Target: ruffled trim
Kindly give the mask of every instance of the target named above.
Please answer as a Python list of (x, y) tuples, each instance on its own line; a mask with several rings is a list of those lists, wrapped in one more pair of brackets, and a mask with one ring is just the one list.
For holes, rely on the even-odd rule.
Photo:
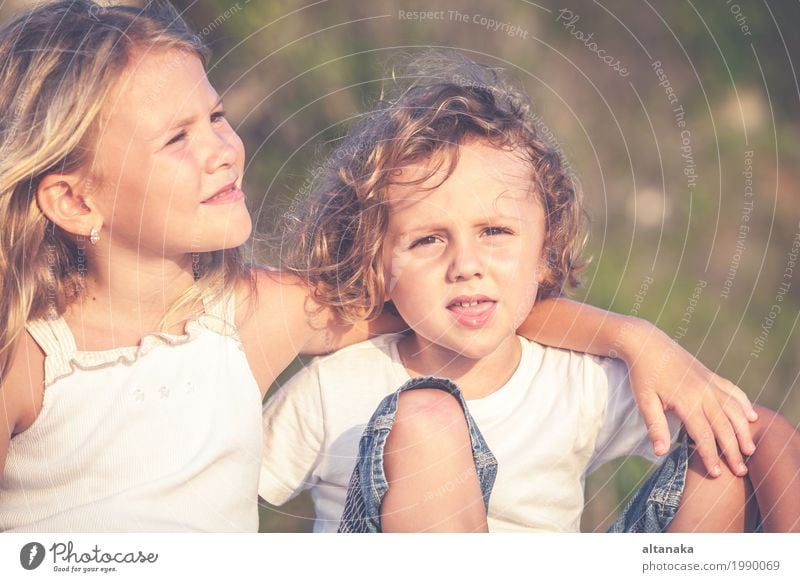
[(179, 346), (194, 341), (205, 329), (222, 336), (232, 338), (243, 351), (241, 340), (234, 325), (227, 320), (233, 320), (235, 309), (232, 296), (226, 306), (223, 302), (206, 304), (206, 312), (198, 314), (187, 320), (184, 334), (173, 334), (165, 332), (155, 332), (145, 335), (137, 346), (129, 346), (98, 351), (78, 351), (72, 333), (63, 318), (52, 320), (41, 320), (29, 323), (28, 328), (45, 352), (45, 388), (79, 370), (84, 371), (106, 368), (118, 365), (132, 365), (156, 348), (162, 346)]

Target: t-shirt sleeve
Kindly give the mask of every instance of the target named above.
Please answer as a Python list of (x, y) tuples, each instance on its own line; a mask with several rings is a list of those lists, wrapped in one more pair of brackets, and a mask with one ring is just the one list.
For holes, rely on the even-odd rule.
[(263, 410), (263, 450), (258, 490), (261, 498), (274, 505), (281, 505), (302, 491), (311, 487), (316, 481), (313, 472), (319, 461), (324, 438), (324, 413), (321, 400), (318, 368), (313, 363), (299, 372), (273, 396), (265, 404)]
[[(607, 462), (620, 457), (634, 455), (643, 457), (653, 462), (659, 459), (653, 452), (651, 444), (644, 421), (640, 414), (634, 399), (627, 367), (623, 361), (609, 358), (600, 360), (600, 365), (605, 375), (608, 388), (605, 415), (598, 434), (594, 453), (587, 469), (587, 475)], [(675, 416), (668, 412), (667, 417), (672, 439), (676, 438), (681, 424)]]

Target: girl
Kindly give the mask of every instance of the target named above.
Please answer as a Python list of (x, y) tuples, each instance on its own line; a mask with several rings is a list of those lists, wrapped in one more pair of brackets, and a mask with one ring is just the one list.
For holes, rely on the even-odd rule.
[[(265, 454), (259, 491), (270, 503), (282, 503), (303, 488), (311, 488), (317, 512), (316, 531), (345, 531), (477, 530), (486, 527), (482, 507), (488, 506), (488, 527), (494, 531), (577, 531), (583, 506), (583, 479), (589, 472), (615, 457), (634, 454), (652, 457), (623, 364), (539, 345), (516, 336), (519, 314), (574, 280), (580, 255), (579, 199), (557, 153), (538, 137), (525, 94), (490, 70), (455, 55), (436, 59), (404, 76), (411, 86), (375, 112), (366, 115), (330, 159), (293, 231), (291, 262), (309, 278), (334, 288), (334, 279), (376, 281), (341, 309), (370, 309), (388, 299), (410, 326), (409, 333), (370, 340), (320, 359), (298, 374), (265, 408)], [(707, 480), (684, 439), (622, 515), (615, 531), (753, 529), (745, 501), (754, 487), (766, 530), (800, 530), (800, 437), (786, 420), (765, 410), (751, 429), (760, 446), (748, 460), (751, 471), (744, 480), (727, 471), (724, 480)], [(440, 428), (461, 422), (464, 446)], [(440, 392), (454, 394), (463, 410)], [(479, 487), (463, 477), (477, 473)]]
[[(102, 6), (86, 0), (72, 0), (39, 6), (0, 29), (0, 223), (0, 393), (2, 408), (0, 438), (0, 530), (85, 531), (256, 531), (256, 490), (261, 449), (260, 401), (266, 389), (299, 352), (320, 353), (400, 326), (389, 317), (368, 324), (348, 324), (292, 277), (242, 265), (242, 247), (252, 227), (242, 192), (243, 144), (225, 118), (222, 101), (205, 76), (206, 50), (168, 4), (155, 3), (146, 7)], [(678, 353), (679, 365), (658, 391), (646, 386), (640, 395), (655, 441), (667, 442), (661, 405), (685, 410), (699, 431), (707, 431), (708, 462), (717, 463), (712, 429), (731, 461), (748, 442), (743, 427), (749, 404), (741, 391), (702, 368), (688, 354)], [(569, 347), (606, 351), (620, 346), (602, 338), (616, 338), (628, 320), (614, 317), (609, 325), (604, 313), (587, 317)], [(576, 314), (573, 305), (558, 301), (544, 314), (548, 328), (563, 327)], [(646, 353), (658, 354), (671, 342), (650, 333)], [(531, 331), (542, 326), (542, 316), (531, 318)], [(688, 389), (674, 391), (688, 371)]]

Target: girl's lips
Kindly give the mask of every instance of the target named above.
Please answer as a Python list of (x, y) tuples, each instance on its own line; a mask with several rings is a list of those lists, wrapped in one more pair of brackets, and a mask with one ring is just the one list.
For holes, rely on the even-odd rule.
[(202, 204), (214, 205), (231, 203), (243, 199), (244, 195), (243, 191), (234, 184), (229, 187), (222, 190), (213, 196), (203, 201)]
[(477, 329), (483, 327), (491, 319), (495, 312), (497, 303), (489, 299), (476, 299), (461, 298), (450, 303), (447, 308), (453, 316), (455, 320), (459, 325), (472, 329)]

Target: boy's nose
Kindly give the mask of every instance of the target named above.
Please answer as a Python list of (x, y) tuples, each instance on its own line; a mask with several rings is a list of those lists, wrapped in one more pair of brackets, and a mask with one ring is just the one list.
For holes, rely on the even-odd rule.
[(464, 241), (452, 246), (452, 258), (448, 270), (448, 281), (453, 282), (462, 281), (470, 279), (474, 277), (483, 277), (484, 267), (476, 241)]

